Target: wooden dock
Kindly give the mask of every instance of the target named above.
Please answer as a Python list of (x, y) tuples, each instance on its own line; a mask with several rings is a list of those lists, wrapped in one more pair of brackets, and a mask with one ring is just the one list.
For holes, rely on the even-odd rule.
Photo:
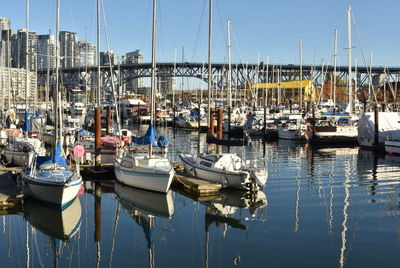
[(219, 192), (221, 188), (221, 185), (198, 179), (186, 175), (181, 172), (177, 171), (174, 178), (173, 183), (174, 187), (180, 189), (189, 194), (191, 198), (200, 201), (198, 198), (203, 197), (213, 197), (219, 196)]

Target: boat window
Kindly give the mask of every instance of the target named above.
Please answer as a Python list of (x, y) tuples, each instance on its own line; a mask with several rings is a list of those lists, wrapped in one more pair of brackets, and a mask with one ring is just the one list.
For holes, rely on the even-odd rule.
[(202, 161), (200, 161), (200, 164), (207, 167), (212, 167), (212, 164), (208, 162)]

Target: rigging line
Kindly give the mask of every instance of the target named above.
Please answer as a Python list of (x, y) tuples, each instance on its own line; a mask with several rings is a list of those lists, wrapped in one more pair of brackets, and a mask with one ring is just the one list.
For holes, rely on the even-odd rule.
[[(217, 14), (218, 12), (220, 26), (223, 33), (227, 32), (226, 31), (224, 27), (224, 24), (222, 20), (221, 10), (219, 5), (219, 1), (217, 0), (216, 0)], [(222, 34), (224, 42), (224, 44), (227, 44), (226, 35), (224, 34)]]
[(72, 24), (72, 28), (74, 32), (76, 32), (75, 21), (74, 23), (72, 8), (71, 10), (71, 5), (70, 0), (68, 0), (68, 3), (67, 3), (70, 19)]
[(239, 56), (240, 64), (243, 68), (244, 67), (246, 66), (244, 65), (242, 56), (237, 42), (235, 32), (233, 28), (233, 26), (231, 23), (231, 31), (234, 41), (237, 51)]
[(198, 46), (200, 36), (201, 26), (203, 21), (206, 5), (207, 0), (204, 0), (203, 3), (203, 7), (201, 12), (200, 21), (198, 27), (195, 41), (195, 45), (193, 49), (192, 54), (191, 61), (194, 61), (194, 59)]
[[(359, 31), (357, 25), (355, 21), (355, 18), (353, 12), (351, 14), (353, 24), (356, 31), (357, 37), (359, 44), (363, 60), (366, 67), (368, 67), (368, 66), (362, 44)], [(371, 70), (368, 68), (366, 68), (367, 70), (368, 77), (371, 84), (372, 91), (374, 92), (374, 97), (376, 103), (377, 101), (375, 94), (375, 90), (372, 81), (372, 77)], [(349, 47), (348, 49), (350, 49)]]
[[(158, 38), (157, 36), (158, 43), (157, 41), (159, 47), (158, 51), (162, 51), (162, 53), (161, 53), (157, 53), (158, 58), (162, 60), (160, 61), (167, 61), (166, 56), (167, 55), (165, 47), (166, 47), (165, 44), (164, 31), (162, 25), (163, 25), (162, 20), (162, 14), (161, 1), (159, 0), (157, 3), (157, 15), (159, 19), (157, 21), (157, 32)], [(161, 54), (161, 56), (160, 58), (160, 54)]]

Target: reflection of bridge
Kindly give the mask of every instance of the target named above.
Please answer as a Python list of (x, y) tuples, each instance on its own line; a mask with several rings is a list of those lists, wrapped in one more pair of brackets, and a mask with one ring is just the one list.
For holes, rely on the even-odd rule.
[[(105, 85), (103, 90), (110, 91), (111, 87), (111, 73), (115, 81), (119, 81), (123, 84), (130, 80), (145, 77), (151, 77), (151, 63), (143, 63), (141, 64), (132, 64), (105, 66), (101, 66), (101, 74), (102, 84)], [(208, 68), (207, 64), (199, 63), (157, 63), (157, 75), (160, 77), (193, 77), (207, 81)], [(265, 82), (267, 78), (266, 64), (232, 64), (232, 78), (233, 86), (237, 88), (243, 88), (246, 82), (254, 82), (258, 79), (259, 82)], [(95, 85), (91, 81), (95, 82), (97, 75), (97, 66), (90, 66), (85, 73), (85, 67), (69, 68), (61, 69), (62, 81), (64, 85), (75, 86), (84, 83), (85, 79), (90, 84)], [(357, 67), (357, 82), (360, 87), (369, 83), (371, 77), (386, 73), (389, 81), (399, 81), (400, 67), (389, 67), (385, 69), (384, 67)], [(268, 66), (268, 80), (271, 82), (277, 81), (278, 74), (278, 69), (281, 75), (281, 81), (299, 80), (300, 76), (300, 66), (290, 64), (286, 65)], [(333, 72), (333, 66), (325, 66), (323, 72), (321, 66), (306, 65), (302, 67), (303, 73), (303, 79), (311, 79), (317, 84), (321, 84), (322, 73), (327, 73)], [(214, 63), (212, 66), (213, 82), (214, 88), (221, 88), (226, 84), (228, 67), (227, 64)], [(338, 80), (347, 80), (348, 66), (338, 66), (336, 76)], [(47, 74), (47, 70), (38, 70), (38, 77), (39, 85), (43, 85)], [(54, 76), (53, 71), (50, 76)], [(356, 71), (353, 66), (353, 72)], [(372, 74), (369, 77), (368, 73)]]

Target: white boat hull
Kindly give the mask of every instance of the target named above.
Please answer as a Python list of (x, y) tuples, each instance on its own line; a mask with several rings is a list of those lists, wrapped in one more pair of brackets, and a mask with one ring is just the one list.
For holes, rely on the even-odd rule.
[(385, 141), (385, 151), (389, 154), (393, 154), (400, 155), (400, 141), (398, 140), (389, 140)]
[(151, 167), (145, 167), (135, 166), (128, 168), (122, 167), (118, 161), (116, 161), (114, 170), (117, 180), (122, 183), (129, 186), (144, 189), (153, 191), (166, 193), (169, 189), (173, 179), (175, 173), (173, 169), (165, 171), (165, 169), (158, 169), (156, 165)]
[(250, 183), (250, 173), (243, 171), (226, 171), (208, 168), (199, 166), (195, 164), (191, 161), (189, 157), (182, 154), (178, 154), (183, 161), (185, 172), (192, 176), (197, 178), (215, 183), (221, 184), (222, 187), (228, 187), (232, 188), (245, 190), (249, 190), (248, 183)]
[(305, 137), (303, 131), (299, 130), (287, 130), (282, 128), (278, 128), (278, 135), (280, 139), (293, 140), (305, 140)]
[(77, 195), (80, 189), (82, 183), (82, 179), (80, 178), (69, 183), (62, 184), (58, 183), (47, 182), (34, 179), (30, 176), (23, 175), (22, 179), (23, 185), (23, 191), (25, 195), (30, 196), (34, 198), (53, 205), (62, 207), (66, 206), (72, 202)]

